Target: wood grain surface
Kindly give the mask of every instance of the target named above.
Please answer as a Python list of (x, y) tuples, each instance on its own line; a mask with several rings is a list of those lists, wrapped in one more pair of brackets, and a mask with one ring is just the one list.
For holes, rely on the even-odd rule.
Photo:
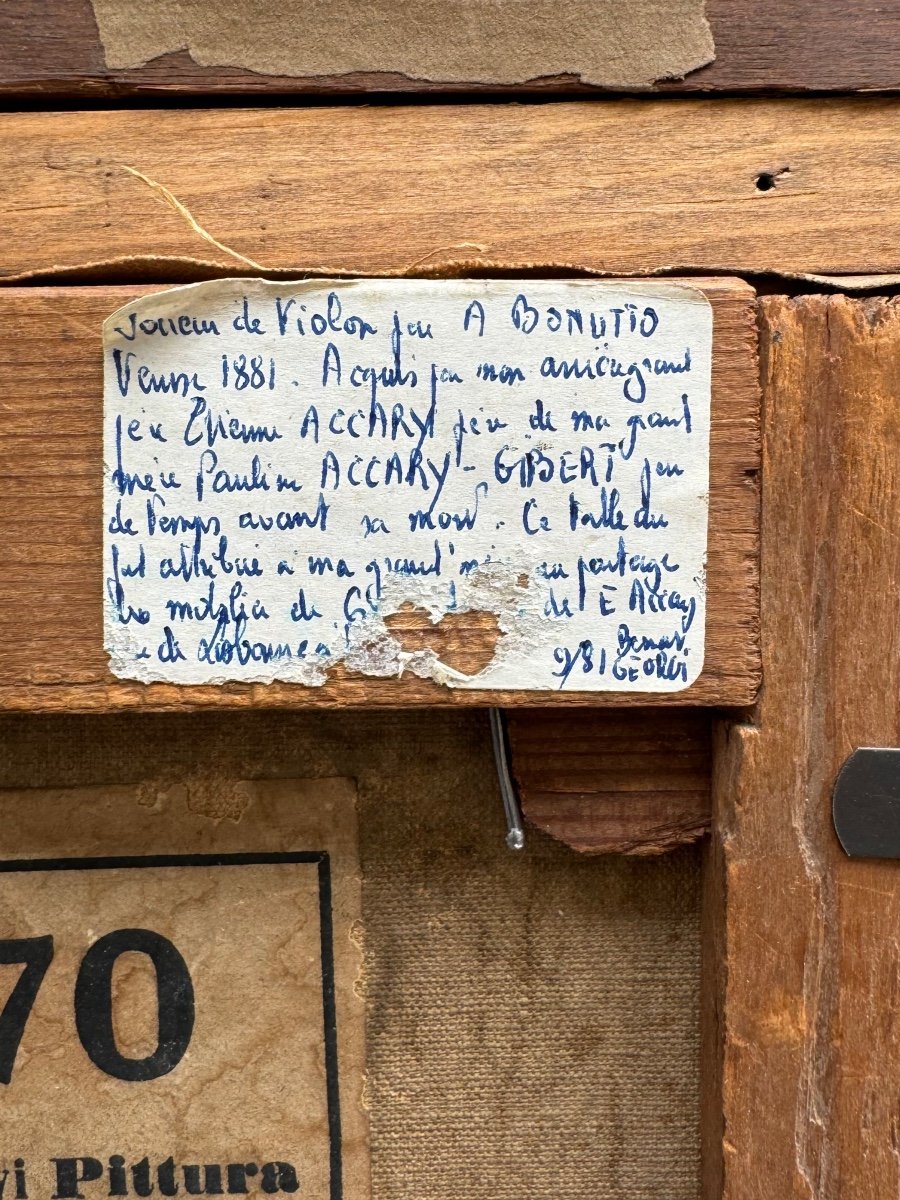
[[(326, 686), (306, 689), (285, 684), (196, 687), (118, 682), (108, 671), (102, 636), (101, 487), (102, 374), (100, 330), (103, 318), (137, 294), (135, 289), (99, 287), (0, 289), (0, 691), (0, 707), (32, 710), (372, 704), (648, 704), (647, 696), (615, 694), (497, 693), (451, 690), (408, 674), (399, 680), (354, 676), (336, 667)], [(758, 686), (758, 383), (754, 293), (737, 279), (700, 281), (713, 306), (714, 327), (706, 660), (699, 681), (688, 690), (659, 697), (659, 703), (737, 705), (751, 702)], [(481, 613), (442, 623), (430, 643), (448, 661), (471, 661), (473, 646), (486, 632)], [(410, 614), (402, 614), (396, 631), (408, 648), (421, 648), (423, 631)]]
[(468, 274), (483, 270), (634, 274), (688, 272), (880, 273), (900, 270), (900, 207), (897, 203), (897, 163), (900, 158), (900, 99), (656, 101), (568, 104), (367, 108), (174, 110), (16, 113), (0, 116), (3, 227), (0, 281), (29, 277), (64, 283), (68, 271), (103, 282), (179, 281), (221, 273)]
[[(707, 0), (707, 14), (715, 44), (715, 61), (677, 81), (659, 83), (656, 90), (671, 92), (796, 90), (840, 91), (900, 88), (900, 0), (852, 0), (840, 4), (827, 0), (797, 0), (786, 4), (771, 0)], [(288, 93), (319, 95), (356, 95), (380, 91), (434, 93), (463, 90), (459, 85), (417, 80), (385, 72), (366, 72), (330, 77), (264, 76), (236, 68), (199, 66), (186, 52), (166, 55), (137, 70), (107, 69), (89, 0), (6, 0), (0, 7), (0, 92), (23, 95), (113, 99), (129, 95), (241, 94)], [(589, 93), (598, 91), (564, 75), (528, 81), (514, 91)], [(513, 91), (467, 84), (465, 91)]]
[(710, 826), (711, 716), (702, 710), (548, 711), (538, 709), (509, 712), (508, 726), (513, 772), (523, 813), (528, 822), (582, 853), (659, 854), (702, 837)]
[(838, 768), (856, 746), (900, 745), (900, 300), (855, 300), (840, 297), (768, 298), (761, 302), (764, 409), (762, 563), (762, 635), (765, 684), (752, 722), (719, 729), (714, 750), (714, 842), (708, 888), (708, 982), (707, 1046), (719, 1063), (707, 1078), (706, 1196), (737, 1200), (807, 1197), (872, 1200), (896, 1196), (900, 1187), (898, 1084), (900, 1073), (900, 867), (897, 862), (847, 859), (830, 823), (830, 794)]

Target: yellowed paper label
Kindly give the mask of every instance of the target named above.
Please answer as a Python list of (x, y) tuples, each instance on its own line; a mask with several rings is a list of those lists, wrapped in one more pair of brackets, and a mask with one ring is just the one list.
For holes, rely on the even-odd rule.
[[(0, 1194), (3, 1200), (98, 1200), (105, 1197), (232, 1196), (363, 1200), (368, 1194), (368, 1152), (363, 1098), (364, 1014), (357, 987), (360, 968), (360, 888), (356, 846), (355, 785), (346, 779), (233, 783), (218, 813), (191, 812), (180, 788), (151, 798), (127, 788), (32, 794), (22, 820), (23, 797), (11, 792), (0, 797), (4, 835), (0, 879)], [(52, 842), (66, 829), (64, 846)]]

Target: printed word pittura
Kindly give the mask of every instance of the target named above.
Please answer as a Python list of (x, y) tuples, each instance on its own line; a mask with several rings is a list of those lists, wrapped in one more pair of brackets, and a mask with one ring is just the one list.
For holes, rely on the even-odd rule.
[[(154, 1164), (147, 1156), (130, 1164), (121, 1154), (113, 1154), (105, 1160), (90, 1156), (52, 1158), (53, 1189), (50, 1200), (88, 1200), (92, 1197), (211, 1196), (259, 1193), (270, 1195), (296, 1193), (300, 1187), (297, 1170), (291, 1163), (279, 1161), (214, 1164), (177, 1164), (172, 1156)], [(23, 1159), (17, 1158), (13, 1169), (0, 1170), (0, 1200), (7, 1200), (5, 1193), (9, 1184), (10, 1200), (39, 1200), (34, 1192), (29, 1192), (29, 1171)]]

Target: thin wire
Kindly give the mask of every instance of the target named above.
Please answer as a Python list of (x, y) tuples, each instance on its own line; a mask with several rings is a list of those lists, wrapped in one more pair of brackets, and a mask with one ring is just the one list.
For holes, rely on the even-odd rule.
[(525, 841), (523, 823), (515, 788), (510, 774), (506, 735), (502, 712), (499, 708), (489, 708), (489, 716), (495, 763), (508, 829), (505, 842), (510, 850), (523, 850)]

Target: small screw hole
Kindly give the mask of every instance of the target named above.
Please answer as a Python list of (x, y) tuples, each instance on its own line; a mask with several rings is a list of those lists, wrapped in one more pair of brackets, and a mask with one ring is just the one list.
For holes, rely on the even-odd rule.
[(763, 192), (769, 191), (775, 187), (776, 181), (775, 175), (770, 172), (762, 172), (757, 176), (756, 183), (756, 187), (758, 191)]

